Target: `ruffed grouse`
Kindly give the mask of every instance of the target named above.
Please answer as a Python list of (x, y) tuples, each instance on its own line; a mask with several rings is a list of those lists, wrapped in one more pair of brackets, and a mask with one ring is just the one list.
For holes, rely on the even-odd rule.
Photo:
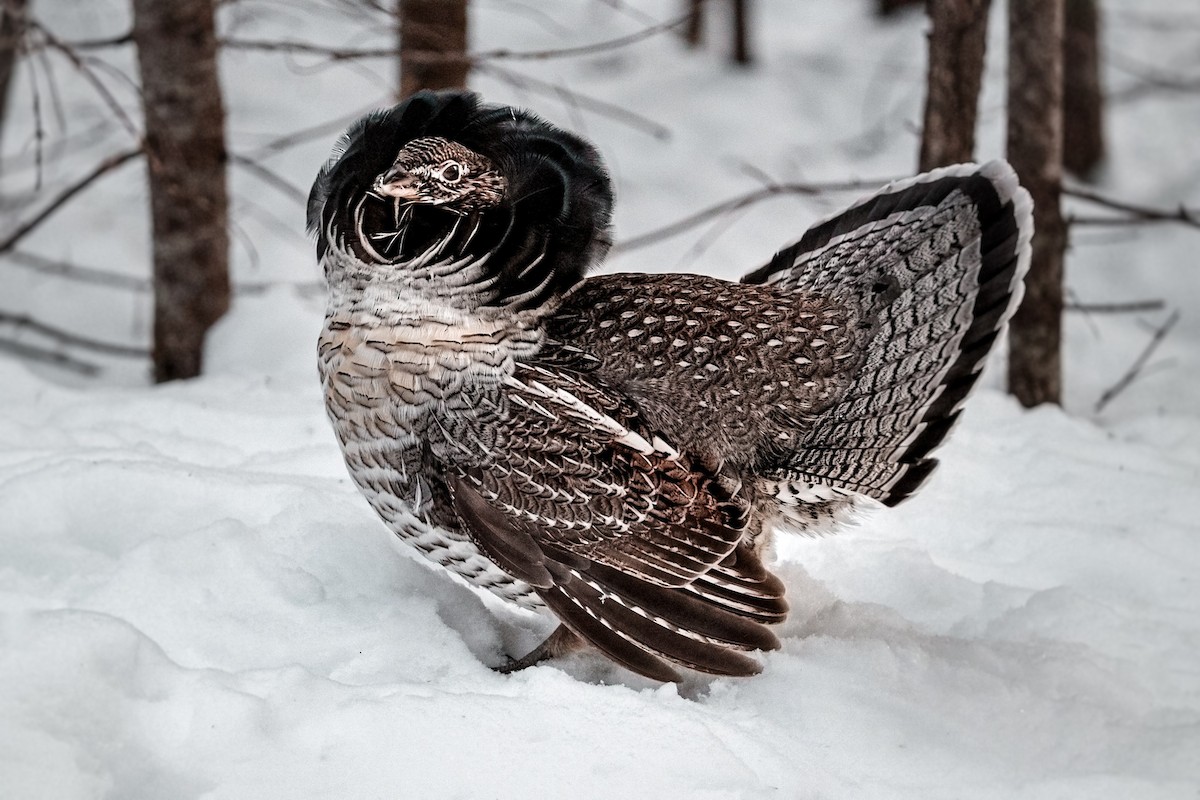
[(550, 609), (562, 624), (517, 667), (588, 644), (631, 670), (664, 681), (679, 679), (675, 664), (714, 674), (747, 675), (761, 668), (746, 652), (779, 647), (771, 627), (787, 614), (783, 585), (762, 563), (774, 530), (822, 531), (863, 501), (895, 505), (917, 489), (937, 463), (928, 456), (947, 434), (997, 337), (1019, 300), (1031, 236), (1030, 201), (1006, 163), (954, 166), (893, 184), (816, 226), (738, 284), (698, 275), (613, 274), (584, 278), (609, 247), (610, 182), (594, 148), (523, 110), (482, 104), (472, 93), (424, 93), (357, 121), (338, 142), (312, 188), (307, 213), (330, 294), (318, 355), (327, 408), (353, 479), (387, 526), (430, 560), (520, 606)]

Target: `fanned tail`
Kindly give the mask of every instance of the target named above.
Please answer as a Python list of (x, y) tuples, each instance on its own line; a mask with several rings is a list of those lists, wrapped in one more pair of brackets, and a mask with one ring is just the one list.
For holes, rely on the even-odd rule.
[(918, 489), (938, 463), (929, 455), (948, 434), (981, 371), (985, 357), (1021, 300), (1032, 235), (1032, 202), (1008, 163), (994, 160), (982, 166), (971, 164), (948, 167), (892, 184), (809, 230), (798, 243), (778, 253), (768, 265), (742, 279), (744, 283), (765, 284), (783, 293), (816, 293), (841, 298), (857, 312), (861, 356), (847, 366), (847, 386), (764, 470), (763, 488), (782, 505), (829, 504), (828, 489), (847, 489), (893, 506)]

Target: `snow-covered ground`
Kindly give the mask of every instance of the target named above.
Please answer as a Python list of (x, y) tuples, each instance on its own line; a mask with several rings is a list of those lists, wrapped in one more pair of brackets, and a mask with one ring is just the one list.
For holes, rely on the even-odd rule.
[[(1162, 299), (1183, 315), (1141, 376), (1099, 414), (1095, 402), (1132, 362), (1167, 314), (1069, 316), (1066, 409), (1022, 410), (1002, 392), (996, 367), (942, 454), (943, 467), (919, 497), (831, 538), (786, 542), (779, 566), (794, 610), (760, 676), (657, 686), (584, 655), (507, 676), (487, 667), (533, 646), (549, 625), (483, 597), (416, 562), (391, 538), (347, 480), (315, 386), (314, 341), (322, 309), (301, 203), (235, 166), (235, 281), (280, 286), (242, 294), (211, 338), (204, 379), (150, 388), (143, 365), (112, 359), (96, 380), (0, 356), (0, 798), (508, 797), (879, 798), (1196, 798), (1200, 783), (1200, 233), (1173, 227), (1075, 228), (1067, 283), (1082, 302)], [(884, 178), (913, 171), (924, 44), (919, 15), (878, 23), (865, 0), (765, 0), (757, 5), (759, 65), (749, 72), (727, 66), (718, 47), (690, 54), (667, 36), (587, 58), (494, 63), (550, 84), (519, 87), (488, 71), (473, 80), (489, 99), (527, 105), (597, 141), (618, 183), (617, 239), (627, 239), (761, 184), (756, 170), (782, 181)], [(384, 101), (392, 65), (313, 67), (316, 59), (240, 52), (224, 56), (232, 146), (305, 189), (336, 133), (263, 155), (273, 137)], [(1104, 190), (1145, 204), (1200, 203), (1200, 96), (1157, 91), (1113, 104)], [(755, 266), (848, 195), (768, 200), (717, 224), (612, 258), (610, 268), (696, 271), (733, 277)], [(132, 167), (105, 179), (24, 244), (24, 251), (137, 277), (149, 274), (142, 173)], [(677, 12), (676, 3), (565, 2), (535, 6), (500, 0), (474, 0), (476, 49), (536, 50), (615, 37)], [(0, 306), (107, 341), (144, 345), (150, 324), (146, 293), (67, 281), (0, 259)], [(1200, 13), (1170, 0), (1107, 1), (1112, 89), (1131, 87), (1154, 65), (1200, 74)], [(129, 139), (68, 67), (58, 65), (65, 129), (42, 90), (46, 135), (42, 198)], [(228, 33), (371, 46), (389, 41), (331, 0), (314, 13), (303, 3), (241, 0), (221, 10)], [(5, 227), (36, 203), (28, 72), (14, 85), (15, 126), (4, 133)], [(117, 35), (127, 23), (120, 0), (34, 6), (65, 37)], [(1002, 153), (1002, 4), (997, 4), (980, 157)], [(666, 128), (667, 139), (589, 110), (555, 84), (616, 105)], [(128, 71), (129, 53), (104, 56)]]

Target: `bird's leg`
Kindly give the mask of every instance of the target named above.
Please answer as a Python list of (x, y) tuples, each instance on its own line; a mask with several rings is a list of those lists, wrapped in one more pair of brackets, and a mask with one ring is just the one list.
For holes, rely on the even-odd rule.
[(560, 624), (543, 642), (532, 651), (521, 659), (511, 660), (495, 670), (504, 674), (515, 672), (536, 665), (545, 660), (569, 654), (585, 648), (587, 644), (565, 626)]

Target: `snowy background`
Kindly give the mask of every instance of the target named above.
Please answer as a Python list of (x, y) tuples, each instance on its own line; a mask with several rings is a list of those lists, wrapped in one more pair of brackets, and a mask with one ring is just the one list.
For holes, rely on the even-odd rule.
[[(942, 455), (943, 466), (919, 497), (831, 538), (787, 542), (780, 557), (793, 611), (761, 676), (658, 686), (582, 655), (506, 677), (487, 667), (533, 646), (550, 624), (504, 607), (427, 569), (393, 541), (349, 482), (321, 406), (313, 361), (323, 302), (299, 199), (233, 165), (235, 307), (210, 337), (205, 378), (152, 388), (145, 362), (69, 351), (105, 367), (96, 379), (0, 355), (0, 798), (593, 798), (1198, 798), (1200, 789), (1200, 232), (1177, 226), (1074, 228), (1067, 283), (1080, 302), (1167, 301), (1162, 313), (1068, 316), (1067, 406), (1024, 411), (1002, 392), (996, 363)], [(497, 61), (471, 81), (490, 100), (525, 105), (595, 140), (618, 186), (617, 239), (628, 239), (772, 180), (886, 179), (913, 172), (921, 110), (925, 21), (918, 13), (881, 23), (866, 0), (764, 0), (756, 5), (757, 67), (729, 67), (717, 7), (708, 49), (689, 53), (669, 34), (589, 58)], [(108, 342), (145, 346), (150, 333), (149, 250), (142, 166), (129, 165), (90, 189), (0, 264), (0, 306)], [(1111, 156), (1099, 187), (1133, 202), (1200, 205), (1200, 94), (1146, 87), (1200, 74), (1200, 8), (1171, 0), (1106, 0)], [(314, 57), (228, 51), (222, 58), (231, 145), (305, 192), (340, 126), (281, 150), (277, 137), (386, 102), (393, 64), (329, 65)], [(52, 59), (17, 73), (3, 145), (0, 233), (100, 159), (133, 141), (67, 63)], [(652, 247), (617, 253), (606, 268), (741, 275), (853, 195), (776, 198)], [(474, 48), (528, 51), (606, 40), (678, 14), (676, 3), (473, 1)], [(342, 2), (242, 0), (221, 8), (225, 34), (365, 46), (390, 44), (389, 34)], [(118, 35), (129, 26), (122, 0), (42, 0), (33, 7), (64, 39)], [(1003, 4), (997, 4), (982, 113), (981, 159), (1002, 154)], [(1096, 407), (1173, 309), (1182, 316), (1136, 382), (1098, 413)], [(119, 286), (64, 281), (47, 259), (120, 274)], [(44, 132), (40, 195), (30, 86), (39, 81)], [(633, 123), (595, 112), (565, 88), (639, 115)], [(136, 121), (136, 97), (110, 69), (99, 73)], [(132, 75), (131, 51), (95, 54)], [(0, 326), (0, 334), (45, 346), (34, 333)], [(56, 99), (44, 63), (54, 63)]]

